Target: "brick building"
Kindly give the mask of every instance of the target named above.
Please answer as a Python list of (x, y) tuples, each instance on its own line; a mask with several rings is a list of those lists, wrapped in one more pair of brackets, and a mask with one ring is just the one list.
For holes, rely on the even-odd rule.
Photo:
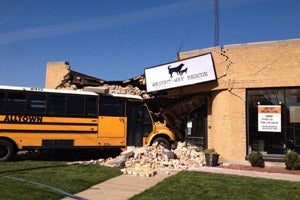
[[(168, 91), (168, 95), (195, 93), (199, 93), (206, 97), (207, 105), (203, 112), (207, 112), (206, 119), (202, 120), (206, 127), (205, 131), (202, 135), (206, 137), (207, 147), (213, 148), (220, 153), (222, 158), (226, 160), (244, 160), (251, 150), (263, 151), (266, 160), (272, 160), (277, 158), (282, 159), (285, 152), (286, 148), (296, 148), (299, 153), (300, 141), (300, 122), (298, 118), (300, 115), (299, 109), (300, 103), (300, 39), (291, 40), (255, 43), (232, 45), (225, 45), (222, 49), (218, 47), (185, 52), (179, 54), (179, 59), (184, 59), (210, 52), (212, 53), (216, 72), (217, 80), (212, 82), (174, 89)], [(258, 106), (267, 106), (276, 105), (281, 108), (279, 130), (273, 131), (269, 129), (258, 131), (258, 125), (262, 122), (258, 115)]]
[[(159, 91), (152, 94), (160, 103), (159, 107), (163, 109), (163, 113), (169, 125), (175, 129), (183, 131), (188, 121), (192, 122), (192, 129), (188, 138), (194, 138), (199, 144), (206, 148), (213, 148), (219, 153), (221, 160), (231, 162), (245, 160), (250, 151), (255, 150), (262, 152), (266, 160), (282, 160), (287, 149), (296, 149), (300, 154), (300, 81), (299, 77), (300, 73), (300, 39), (229, 45), (178, 53), (178, 60), (182, 60), (205, 54), (211, 53), (215, 70), (216, 80)], [(47, 68), (46, 87), (56, 88), (63, 83), (70, 72), (66, 63), (57, 63), (66, 71), (54, 69), (55, 63), (50, 63)], [(93, 83), (95, 87), (103, 84), (103, 80), (87, 76), (82, 79), (76, 78), (87, 85)], [(139, 80), (141, 86), (146, 82)], [(63, 74), (57, 75), (58, 70)], [(77, 77), (83, 74), (77, 73)]]

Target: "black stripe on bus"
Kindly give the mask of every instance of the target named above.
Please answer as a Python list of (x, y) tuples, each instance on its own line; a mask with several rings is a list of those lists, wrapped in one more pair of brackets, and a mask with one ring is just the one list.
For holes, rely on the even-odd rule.
[(56, 148), (55, 149), (59, 148), (68, 149), (83, 149), (81, 150), (88, 149), (86, 150), (91, 149), (99, 149), (108, 150), (120, 148), (124, 148), (126, 146), (23, 146), (22, 149), (24, 150), (41, 149), (52, 149)]
[(10, 130), (4, 129), (0, 129), (0, 132), (8, 132), (12, 133), (10, 132), (19, 133), (54, 133), (59, 134), (70, 133), (79, 134), (77, 133), (88, 134), (96, 134), (98, 133), (97, 129), (96, 131), (84, 131), (68, 130), (27, 130), (29, 129), (25, 130), (18, 130), (8, 129)]
[(99, 124), (94, 122), (88, 123), (72, 123), (56, 122), (43, 122), (39, 123), (25, 122), (20, 122), (22, 123), (16, 122), (8, 122), (10, 123), (5, 122), (1, 121), (3, 122), (0, 122), (0, 124), (6, 124), (10, 125), (8, 124), (20, 125), (24, 124), (29, 125), (29, 124), (34, 125), (75, 125), (90, 126), (96, 126)]

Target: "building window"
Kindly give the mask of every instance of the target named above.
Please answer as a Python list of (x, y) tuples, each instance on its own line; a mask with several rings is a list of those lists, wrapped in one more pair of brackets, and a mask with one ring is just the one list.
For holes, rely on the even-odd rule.
[(285, 92), (285, 97), (286, 97), (285, 101), (286, 113), (285, 121), (286, 126), (284, 127), (284, 131), (286, 134), (286, 141), (287, 149), (291, 149), (295, 148), (298, 153), (300, 153), (300, 88), (294, 88), (292, 89), (286, 89)]
[(265, 154), (285, 154), (288, 149), (299, 151), (300, 145), (300, 88), (281, 88), (277, 89), (251, 89), (247, 90), (247, 123), (248, 145), (249, 153), (251, 150), (259, 151)]

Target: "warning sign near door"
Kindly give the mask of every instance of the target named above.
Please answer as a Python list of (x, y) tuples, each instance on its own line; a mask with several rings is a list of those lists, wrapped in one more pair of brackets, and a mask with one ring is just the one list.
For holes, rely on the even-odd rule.
[(279, 105), (259, 105), (258, 108), (258, 131), (263, 132), (281, 132), (281, 106)]

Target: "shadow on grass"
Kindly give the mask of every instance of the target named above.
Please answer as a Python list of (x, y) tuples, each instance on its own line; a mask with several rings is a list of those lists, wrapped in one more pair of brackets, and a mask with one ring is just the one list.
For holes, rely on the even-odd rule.
[(0, 175), (6, 174), (14, 172), (33, 171), (31, 170), (43, 169), (52, 168), (67, 167), (71, 165), (61, 164), (60, 164), (58, 165), (45, 166), (33, 167), (23, 168), (19, 169), (15, 169), (4, 171), (0, 171)]
[[(115, 157), (119, 155), (121, 151), (118, 149), (95, 150), (89, 149), (80, 149), (82, 150), (76, 149), (50, 149), (52, 150), (34, 151), (35, 152), (25, 151), (19, 152), (12, 161), (4, 162), (3, 165), (8, 165), (7, 170), (2, 171), (0, 167), (0, 175), (16, 172), (29, 171), (38, 169), (55, 168), (66, 167), (70, 166), (65, 163), (66, 162), (81, 161), (101, 159), (106, 159), (110, 157)], [(34, 165), (30, 166), (22, 166), (22, 168), (18, 168), (16, 165), (14, 169), (11, 168), (13, 163), (17, 164), (24, 161), (45, 161), (47, 162), (42, 166), (38, 166)], [(53, 163), (49, 164), (47, 161), (54, 162), (59, 162), (57, 163)]]
[(100, 159), (106, 159), (110, 157), (115, 157), (119, 155), (120, 155), (121, 151), (120, 149), (113, 148), (111, 149), (105, 149), (101, 150), (97, 149), (52, 149), (37, 151), (23, 151), (18, 153), (17, 156), (12, 160), (15, 161), (31, 160), (34, 161), (82, 161)]

